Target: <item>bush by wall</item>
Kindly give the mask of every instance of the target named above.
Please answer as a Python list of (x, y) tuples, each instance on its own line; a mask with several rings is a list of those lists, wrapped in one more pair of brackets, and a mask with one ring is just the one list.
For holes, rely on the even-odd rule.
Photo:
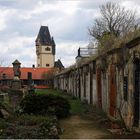
[(58, 125), (58, 120), (56, 118), (45, 116), (27, 115), (22, 115), (18, 117), (15, 117), (13, 121), (9, 120), (0, 119), (0, 139), (58, 139), (59, 137), (60, 130), (61, 130)]
[(41, 115), (46, 115), (44, 114), (51, 115), (55, 115), (59, 118), (61, 118), (65, 117), (69, 115), (70, 107), (70, 106), (69, 102), (65, 98), (58, 96), (51, 95), (49, 94), (45, 95), (29, 94), (21, 101), (20, 106), (20, 107), (22, 111), (22, 113), (32, 114)]

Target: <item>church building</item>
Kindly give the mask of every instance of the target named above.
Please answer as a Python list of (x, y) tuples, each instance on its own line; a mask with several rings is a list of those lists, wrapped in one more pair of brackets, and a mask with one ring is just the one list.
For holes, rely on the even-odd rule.
[[(32, 78), (33, 84), (38, 86), (39, 87), (44, 86), (48, 87), (47, 83), (46, 79), (47, 80), (45, 75), (52, 73), (50, 72), (59, 70), (64, 69), (64, 67), (60, 59), (59, 58), (56, 62), (55, 59), (56, 47), (55, 42), (53, 38), (50, 34), (48, 26), (41, 26), (39, 32), (35, 41), (36, 51), (36, 58), (37, 56), (36, 67), (34, 64), (32, 67), (28, 67), (20, 68), (21, 74), (20, 80), (22, 81), (23, 85), (28, 85), (28, 81), (29, 77)], [(12, 67), (0, 67), (0, 83), (2, 86), (5, 85), (10, 86), (11, 84), (11, 82), (14, 76), (13, 69)], [(16, 61), (20, 62), (17, 60), (16, 60)]]

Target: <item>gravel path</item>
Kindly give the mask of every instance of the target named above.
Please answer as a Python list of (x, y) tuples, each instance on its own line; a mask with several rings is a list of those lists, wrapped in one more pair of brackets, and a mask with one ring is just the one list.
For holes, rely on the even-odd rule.
[(61, 135), (60, 136), (61, 139), (95, 139), (106, 138), (110, 137), (111, 134), (107, 131), (102, 128), (102, 126), (99, 126), (97, 122), (94, 120), (89, 119), (82, 117), (78, 115), (72, 115), (72, 116), (66, 119), (60, 121), (60, 126), (63, 130), (63, 134)]

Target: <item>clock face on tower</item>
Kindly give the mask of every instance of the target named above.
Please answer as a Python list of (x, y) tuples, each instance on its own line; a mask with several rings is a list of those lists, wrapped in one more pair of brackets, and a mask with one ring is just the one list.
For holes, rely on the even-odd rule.
[(46, 47), (45, 50), (46, 51), (51, 51), (50, 47)]

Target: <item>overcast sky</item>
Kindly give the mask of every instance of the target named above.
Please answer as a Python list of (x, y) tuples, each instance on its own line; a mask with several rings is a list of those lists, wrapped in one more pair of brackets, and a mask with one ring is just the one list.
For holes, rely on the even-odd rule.
[[(100, 17), (99, 10), (99, 6), (107, 1), (105, 0), (69, 0), (71, 1), (65, 0), (61, 1), (55, 0), (0, 0), (0, 63), (5, 66), (11, 66), (11, 64), (16, 58), (20, 61), (24, 67), (29, 67), (33, 65), (31, 64), (36, 64), (35, 40), (39, 31), (41, 25), (48, 26), (52, 37), (53, 36), (56, 43), (56, 60), (61, 58), (62, 63), (67, 67), (75, 62), (75, 58), (77, 54), (77, 49), (80, 47), (86, 47), (90, 39), (88, 32), (88, 27), (91, 27), (94, 21), (94, 18)], [(137, 15), (140, 15), (140, 0), (111, 0), (124, 6), (129, 9), (137, 10)]]

